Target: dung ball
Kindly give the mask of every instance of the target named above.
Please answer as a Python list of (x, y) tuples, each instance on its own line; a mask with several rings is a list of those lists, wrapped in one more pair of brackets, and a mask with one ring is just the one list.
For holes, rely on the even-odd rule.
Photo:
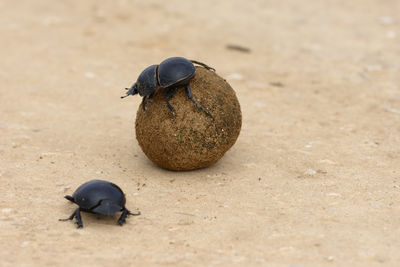
[(233, 89), (225, 80), (212, 71), (201, 67), (196, 67), (196, 73), (194, 78), (190, 80), (189, 86), (193, 94), (193, 99), (208, 110), (216, 118), (214, 119), (192, 102), (188, 97), (184, 86), (178, 89), (169, 102), (176, 112), (176, 122), (166, 103), (165, 96), (168, 89), (162, 88), (156, 90), (152, 102), (143, 110), (142, 104), (138, 107), (135, 126), (138, 143), (146, 156), (157, 165), (163, 168), (171, 170), (190, 170), (207, 167), (217, 162), (235, 143), (241, 130), (242, 118), (240, 105)]

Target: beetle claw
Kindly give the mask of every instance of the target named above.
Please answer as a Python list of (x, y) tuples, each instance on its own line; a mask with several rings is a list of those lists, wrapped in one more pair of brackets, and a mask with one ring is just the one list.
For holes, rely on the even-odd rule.
[(129, 211), (128, 210), (128, 215), (134, 216), (138, 216), (142, 214), (141, 213), (139, 210), (137, 213), (133, 213)]

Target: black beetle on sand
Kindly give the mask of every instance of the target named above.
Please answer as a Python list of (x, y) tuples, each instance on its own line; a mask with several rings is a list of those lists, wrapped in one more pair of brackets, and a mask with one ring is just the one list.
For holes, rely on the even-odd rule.
[(140, 212), (133, 214), (125, 206), (126, 200), (123, 191), (116, 185), (110, 182), (101, 180), (91, 180), (79, 186), (72, 196), (67, 195), (65, 198), (78, 205), (78, 207), (68, 219), (59, 219), (62, 221), (72, 220), (76, 217), (78, 228), (84, 227), (81, 218), (80, 211), (98, 214), (111, 215), (117, 212), (122, 211), (122, 213), (117, 223), (122, 226), (125, 222), (127, 215), (133, 215), (135, 216), (140, 215)]
[[(214, 119), (215, 118), (208, 110), (193, 99), (192, 92), (189, 86), (189, 82), (195, 75), (195, 68), (194, 64), (200, 65), (209, 70), (216, 71), (212, 68), (203, 63), (193, 60), (189, 60), (182, 57), (172, 57), (165, 60), (158, 65), (152, 65), (146, 68), (139, 76), (136, 82), (132, 86), (131, 88), (126, 88), (126, 95), (121, 97), (122, 98), (132, 95), (138, 94), (143, 97), (142, 102), (143, 109), (145, 110), (146, 106), (151, 103), (157, 87), (164, 88), (168, 88), (165, 98), (166, 103), (170, 111), (173, 113), (174, 121), (176, 121), (176, 116), (175, 109), (170, 105), (169, 100), (176, 92), (180, 86), (184, 86), (188, 97), (194, 104), (208, 115)], [(147, 102), (145, 103), (146, 98), (147, 98)]]

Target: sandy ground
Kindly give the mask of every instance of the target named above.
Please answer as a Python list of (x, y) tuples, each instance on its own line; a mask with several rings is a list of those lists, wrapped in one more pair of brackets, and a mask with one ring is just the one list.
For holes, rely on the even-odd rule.
[[(400, 263), (400, 45), (400, 2), (396, 0), (309, 1), (177, 1), (102, 1), (0, 0), (0, 45), (1, 116), (0, 125), (0, 258), (2, 266), (56, 265), (129, 266), (169, 265), (174, 266), (260, 266), (265, 265), (394, 266)], [(134, 133), (134, 121), (140, 97), (118, 98), (145, 67), (176, 55), (196, 59), (216, 68), (219, 75), (226, 78), (235, 90), (241, 104), (243, 116), (242, 132), (235, 146), (213, 167), (190, 172), (173, 172), (160, 169), (148, 160), (138, 146)], [(105, 218), (83, 213), (84, 229), (77, 229), (73, 223), (57, 221), (71, 214), (76, 207), (62, 197), (72, 193), (78, 185), (90, 179), (107, 179), (120, 185), (126, 193), (128, 209), (142, 211), (140, 217), (130, 217), (124, 227), (115, 226), (117, 216)], [(230, 44), (251, 48), (250, 53), (227, 49)]]

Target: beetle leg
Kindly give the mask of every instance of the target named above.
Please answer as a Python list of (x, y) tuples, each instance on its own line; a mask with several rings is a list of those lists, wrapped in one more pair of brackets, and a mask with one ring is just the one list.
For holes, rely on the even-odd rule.
[(145, 105), (144, 110), (148, 107), (147, 106), (151, 104), (153, 100), (154, 93), (153, 93), (151, 94), (150, 94)]
[(147, 96), (143, 96), (142, 99), (142, 104), (141, 102), (142, 106), (142, 108), (144, 112), (146, 108), (145, 101)]
[(118, 224), (122, 226), (125, 222), (126, 221), (126, 217), (127, 217), (129, 211), (126, 209), (124, 209), (119, 219), (118, 220)]
[(76, 217), (78, 228), (82, 228), (83, 226), (83, 224), (81, 218), (80, 212), (80, 208), (77, 208), (72, 214), (71, 216), (65, 219), (59, 219), (59, 221), (63, 221), (72, 220)]
[(176, 113), (174, 108), (170, 105), (169, 100), (176, 92), (178, 88), (176, 87), (169, 89), (168, 92), (167, 92), (165, 97), (166, 103), (168, 107), (173, 114), (174, 120), (175, 123), (176, 121)]
[(76, 211), (74, 211), (71, 216), (65, 219), (59, 219), (59, 221), (66, 221), (71, 220), (75, 217), (76, 213)]
[(205, 64), (194, 60), (190, 60), (191, 62), (202, 66), (208, 70), (214, 71), (215, 73), (215, 69), (211, 67), (209, 67), (209, 66)]
[(186, 85), (186, 92), (188, 96), (188, 97), (195, 105), (206, 113), (215, 120), (215, 117), (204, 107), (196, 101), (193, 98), (193, 96), (190, 88), (189, 85)]
[(132, 213), (127, 209), (125, 207), (119, 219), (118, 220), (118, 224), (122, 226), (125, 222), (126, 221), (126, 217), (129, 215), (137, 216), (140, 215), (140, 212), (136, 213)]
[(77, 221), (76, 223), (78, 226), (78, 228), (82, 228), (83, 226), (83, 225), (80, 212), (80, 208), (79, 207), (76, 211), (76, 215), (75, 216)]

